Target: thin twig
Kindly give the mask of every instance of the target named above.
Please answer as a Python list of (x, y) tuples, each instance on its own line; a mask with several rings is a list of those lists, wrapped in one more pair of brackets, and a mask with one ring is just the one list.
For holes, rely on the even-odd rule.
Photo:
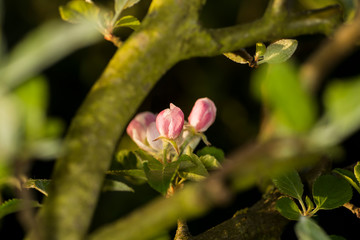
[(354, 214), (358, 217), (356, 218), (360, 218), (360, 208), (349, 202), (347, 203), (346, 203), (342, 206), (349, 210)]

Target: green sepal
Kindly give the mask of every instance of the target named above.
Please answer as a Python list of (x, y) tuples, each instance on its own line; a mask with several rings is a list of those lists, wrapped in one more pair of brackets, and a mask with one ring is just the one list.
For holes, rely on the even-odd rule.
[[(350, 171), (345, 169), (337, 168), (332, 171), (340, 175), (346, 180), (360, 193), (360, 189), (359, 182), (357, 180), (356, 176)], [(355, 169), (354, 167), (354, 171), (355, 173)]]
[(105, 179), (104, 183), (103, 184), (102, 191), (106, 192), (107, 191), (113, 191), (130, 192), (134, 192), (134, 189), (130, 187), (126, 184), (120, 181), (115, 180)]
[(26, 207), (41, 207), (41, 203), (40, 205), (37, 201), (30, 200), (16, 199), (12, 199), (7, 201), (6, 201), (0, 205), (0, 219), (5, 216), (9, 214), (13, 213), (26, 209)]
[(51, 182), (51, 180), (47, 179), (28, 179), (23, 185), (23, 187), (27, 188), (31, 188), (35, 189), (40, 192), (46, 196), (48, 196), (48, 189), (49, 185)]
[(115, 28), (124, 27), (128, 27), (134, 30), (136, 30), (138, 29), (140, 25), (140, 21), (135, 17), (130, 15), (126, 16), (125, 16), (116, 21), (115, 25), (114, 26), (114, 30)]
[(293, 200), (287, 197), (283, 197), (279, 199), (278, 199), (275, 206), (277, 210), (283, 216), (288, 219), (293, 220), (297, 220), (299, 219), (301, 215), (301, 211)]
[(303, 195), (304, 187), (301, 181), (301, 179), (297, 171), (295, 170), (291, 170), (287, 172), (280, 175), (276, 177), (272, 178), (273, 184), (278, 188), (280, 192), (286, 195), (290, 196), (299, 200), (301, 200)]
[(313, 198), (316, 205), (316, 208), (321, 209), (333, 209), (339, 207), (348, 202), (349, 202), (352, 197), (352, 189), (348, 182), (342, 178), (339, 178), (332, 175), (326, 174), (328, 175), (323, 175), (317, 178), (313, 185)]

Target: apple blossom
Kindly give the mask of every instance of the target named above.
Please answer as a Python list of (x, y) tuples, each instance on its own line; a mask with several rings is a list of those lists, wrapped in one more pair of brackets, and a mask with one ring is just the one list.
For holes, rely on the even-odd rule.
[(163, 137), (167, 139), (173, 140), (177, 138), (181, 133), (183, 128), (184, 122), (184, 115), (181, 109), (173, 104), (171, 102), (170, 104), (170, 108), (168, 108), (160, 112), (156, 118), (156, 126), (160, 134), (160, 137)]
[(215, 120), (216, 116), (216, 107), (213, 101), (208, 98), (201, 98), (196, 101), (188, 118), (189, 124), (193, 127), (194, 127), (197, 132), (204, 132), (212, 125)]

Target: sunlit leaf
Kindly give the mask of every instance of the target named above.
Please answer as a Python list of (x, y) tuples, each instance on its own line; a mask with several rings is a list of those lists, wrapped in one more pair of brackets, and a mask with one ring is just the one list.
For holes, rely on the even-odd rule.
[(244, 64), (248, 64), (248, 61), (243, 58), (239, 55), (231, 52), (227, 53), (222, 54), (231, 60), (237, 63)]
[(207, 146), (197, 151), (197, 154), (199, 157), (207, 155), (210, 155), (216, 158), (220, 163), (224, 161), (225, 157), (225, 155), (223, 151), (219, 148), (218, 148), (211, 146)]
[(355, 176), (352, 172), (345, 169), (343, 169), (337, 168), (332, 171), (340, 175), (345, 179), (360, 193), (360, 187), (358, 182)]
[(267, 47), (266, 51), (263, 56), (263, 59), (258, 63), (260, 64), (265, 62), (270, 63), (272, 64), (285, 62), (287, 60), (292, 56), (296, 49), (298, 44), (296, 40), (292, 39), (281, 39), (271, 44)]
[(214, 156), (208, 154), (206, 155), (200, 156), (200, 160), (208, 170), (214, 170), (220, 168), (221, 168), (221, 164), (219, 162)]
[(352, 190), (350, 186), (347, 181), (342, 178), (338, 178), (332, 175), (323, 175), (318, 177), (313, 185), (313, 198), (317, 208), (324, 209), (333, 209), (339, 207), (348, 202), (349, 202), (352, 196)]
[(258, 58), (263, 57), (267, 49), (265, 45), (266, 44), (260, 43), (256, 43), (256, 51), (255, 58), (260, 59)]
[(360, 187), (360, 162), (357, 162), (357, 163), (354, 168), (354, 174), (356, 178), (359, 185)]
[(297, 220), (300, 218), (301, 214), (301, 212), (298, 207), (294, 201), (287, 197), (283, 197), (276, 201), (276, 208), (279, 212), (282, 215), (287, 218), (291, 220)]
[(63, 20), (73, 23), (79, 23), (85, 21), (83, 20), (88, 20), (96, 23), (100, 10), (96, 5), (91, 2), (87, 2), (82, 0), (74, 0), (69, 2), (64, 6), (60, 6), (59, 9), (60, 15)]
[(300, 219), (295, 226), (295, 231), (297, 236), (299, 240), (331, 240), (329, 236), (326, 233), (315, 221), (308, 217), (301, 217)]
[(199, 157), (194, 154), (193, 153), (190, 157), (191, 161), (194, 165), (194, 166), (181, 171), (179, 171), (179, 175), (183, 178), (194, 181), (199, 181), (204, 179), (208, 176), (208, 172), (206, 168), (199, 158)]
[(37, 190), (46, 196), (48, 196), (48, 187), (51, 182), (51, 180), (45, 179), (30, 179), (26, 181), (23, 186), (26, 188), (32, 188)]
[(0, 205), (0, 219), (5, 216), (9, 214), (23, 210), (28, 208), (29, 207), (40, 207), (41, 205), (36, 201), (31, 201), (20, 199), (12, 199), (5, 202)]
[(126, 184), (122, 182), (114, 180), (105, 179), (103, 186), (102, 191), (113, 191), (130, 192), (134, 192), (134, 189), (130, 187)]
[(273, 178), (272, 180), (274, 184), (279, 190), (282, 193), (297, 199), (302, 199), (303, 191), (304, 191), (304, 187), (302, 183), (299, 175), (296, 170), (292, 170)]
[(314, 205), (311, 199), (307, 196), (306, 195), (305, 200), (307, 207), (307, 211), (309, 212), (314, 209)]
[(133, 16), (128, 15), (121, 18), (116, 22), (114, 28), (123, 27), (128, 27), (134, 30), (137, 30), (140, 24), (140, 21), (138, 19)]

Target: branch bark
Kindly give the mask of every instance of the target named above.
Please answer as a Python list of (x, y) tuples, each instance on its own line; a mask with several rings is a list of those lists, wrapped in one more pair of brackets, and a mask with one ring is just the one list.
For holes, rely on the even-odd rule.
[[(341, 12), (334, 8), (320, 14), (308, 14), (275, 22), (263, 19), (253, 23), (221, 29), (204, 30), (198, 23), (198, 11), (205, 2), (202, 0), (153, 0), (148, 13), (139, 30), (132, 35), (116, 53), (105, 70), (84, 101), (71, 125), (65, 141), (65, 153), (57, 162), (54, 170), (52, 186), (49, 191), (49, 196), (39, 214), (40, 232), (42, 239), (63, 239), (72, 240), (83, 239), (86, 234), (94, 211), (104, 175), (109, 166), (115, 146), (131, 116), (160, 77), (178, 61), (196, 56), (211, 56), (249, 46), (261, 41), (267, 41), (279, 38), (292, 37), (303, 34), (322, 33), (328, 34), (337, 23)], [(169, 227), (181, 216), (191, 217), (200, 215), (220, 199), (212, 194), (214, 190), (208, 187), (203, 190), (193, 187), (171, 200), (160, 200), (144, 209), (144, 212), (132, 214), (127, 221), (114, 224), (113, 229), (100, 231), (91, 238), (100, 240), (103, 235), (112, 240), (115, 234), (119, 239), (137, 239), (123, 236), (127, 234), (143, 237), (144, 232), (154, 233), (153, 225), (160, 221), (163, 228)], [(258, 166), (248, 165), (248, 173), (239, 168), (234, 181), (237, 189), (242, 189), (244, 184), (253, 183), (256, 173), (252, 170), (260, 168), (268, 168), (263, 163)], [(144, 214), (151, 217), (151, 223), (140, 224), (144, 219)], [(198, 192), (204, 191), (214, 199), (210, 201)], [(154, 207), (162, 210), (154, 216), (150, 214)], [(184, 200), (184, 196), (189, 197), (190, 193), (195, 196)], [(30, 239), (35, 239), (34, 235), (30, 235)], [(230, 168), (227, 173), (234, 173)]]

